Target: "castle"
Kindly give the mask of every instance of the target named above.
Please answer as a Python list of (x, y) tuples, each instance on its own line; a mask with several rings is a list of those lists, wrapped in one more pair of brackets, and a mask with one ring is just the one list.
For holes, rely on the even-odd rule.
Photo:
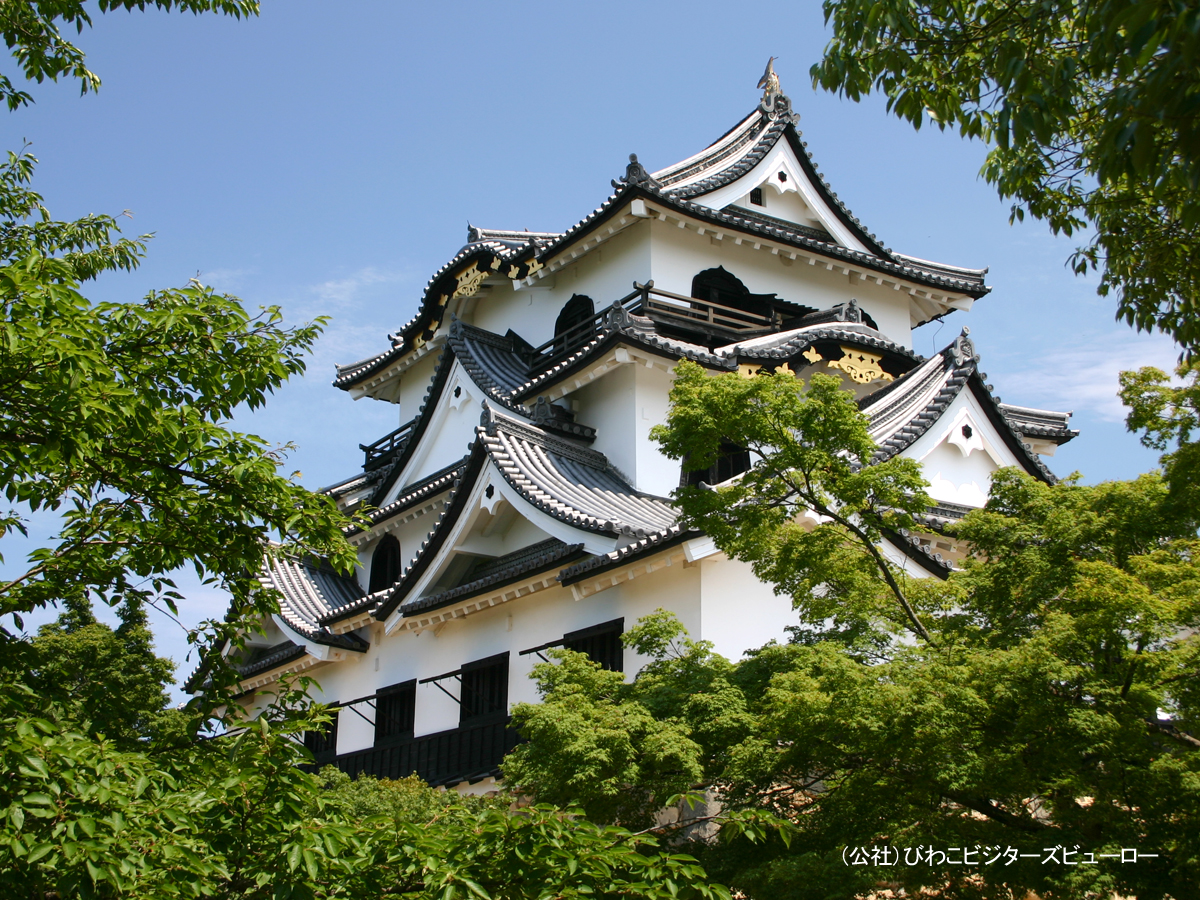
[(356, 399), (396, 404), (398, 428), (366, 445), (354, 475), (324, 490), (343, 508), (365, 511), (370, 526), (349, 533), (361, 565), (349, 578), (314, 560), (279, 560), (260, 579), (281, 595), (280, 613), (259, 624), (237, 661), (247, 704), (287, 673), (311, 673), (335, 715), (333, 726), (306, 739), (318, 762), (392, 778), (417, 772), (431, 783), (487, 790), (517, 738), (507, 724), (510, 704), (538, 699), (528, 673), (548, 647), (564, 646), (587, 653), (602, 666), (632, 674), (645, 662), (620, 644), (623, 629), (659, 607), (673, 611), (690, 631), (730, 658), (784, 635), (794, 618), (790, 602), (718, 550), (707, 536), (681, 528), (669, 496), (684, 478), (718, 484), (746, 470), (749, 455), (734, 446), (707, 472), (685, 472), (649, 439), (650, 428), (665, 418), (674, 365), (687, 358), (713, 372), (837, 374), (868, 417), (880, 460), (899, 453), (921, 461), (934, 500), (919, 533), (887, 535), (882, 550), (890, 562), (912, 574), (943, 578), (961, 556), (940, 528), (986, 501), (991, 472), (1008, 465), (1051, 481), (1040, 458), (1074, 436), (1067, 414), (1001, 404), (991, 391), (967, 331), (928, 360), (912, 352), (912, 329), (935, 318), (966, 310), (988, 293), (985, 271), (925, 261), (891, 250), (850, 213), (820, 175), (797, 128), (799, 118), (774, 80), (753, 112), (697, 155), (650, 174), (633, 155), (609, 197), (564, 234), (470, 228), (467, 242), (429, 281), (416, 316), (392, 335), (383, 351), (337, 370), (335, 386)]

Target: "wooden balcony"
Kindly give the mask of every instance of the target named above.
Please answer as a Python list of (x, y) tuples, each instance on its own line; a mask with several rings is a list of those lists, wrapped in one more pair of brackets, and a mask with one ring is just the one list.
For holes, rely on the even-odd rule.
[(364, 471), (370, 471), (378, 468), (389, 462), (402, 451), (410, 435), (417, 420), (413, 419), (368, 445), (359, 445), (361, 450), (365, 452)]
[(509, 718), (489, 723), (465, 726), (447, 731), (401, 740), (388, 745), (340, 755), (332, 760), (332, 764), (353, 777), (362, 774), (391, 779), (403, 778), (415, 773), (433, 786), (476, 780), (495, 773), (505, 755), (519, 743), (518, 733), (509, 727)]
[(532, 350), (530, 357), (531, 375), (540, 374), (570, 356), (591, 341), (611, 314), (614, 306), (618, 306), (631, 314), (650, 319), (660, 332), (710, 346), (742, 340), (776, 331), (782, 326), (785, 316), (781, 310), (773, 309), (766, 315), (657, 289), (652, 280), (646, 284), (634, 283), (635, 290), (612, 305), (602, 309), (591, 318), (572, 327)]

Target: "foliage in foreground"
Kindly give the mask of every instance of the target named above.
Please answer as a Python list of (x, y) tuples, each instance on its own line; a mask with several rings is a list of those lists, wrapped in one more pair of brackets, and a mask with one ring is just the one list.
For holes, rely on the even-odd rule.
[[(856, 413), (817, 382), (805, 396), (786, 376), (689, 378), (683, 371), (663, 438), (667, 448), (702, 468), (725, 439), (753, 448), (755, 433), (783, 434), (740, 484), (679, 493), (686, 519), (705, 528), (725, 551), (750, 562), (795, 601), (800, 620), (788, 645), (769, 644), (734, 664), (688, 636), (673, 616), (660, 612), (629, 631), (626, 643), (654, 660), (629, 685), (577, 654), (556, 650), (560, 663), (535, 669), (545, 703), (518, 707), (516, 717), (529, 741), (506, 760), (505, 776), (549, 803), (575, 800), (596, 821), (639, 822), (672, 791), (715, 788), (729, 807), (778, 815), (795, 828), (790, 847), (773, 838), (760, 848), (723, 841), (691, 848), (714, 876), (749, 896), (801, 898), (864, 896), (886, 884), (945, 898), (1009, 897), (1190, 896), (1200, 877), (1200, 718), (1200, 541), (1196, 541), (1196, 508), (1180, 507), (1159, 475), (1086, 487), (1070, 481), (1051, 486), (1009, 469), (996, 474), (987, 508), (969, 515), (956, 532), (978, 555), (946, 582), (870, 574), (862, 535), (878, 506), (872, 487), (857, 495), (846, 460), (862, 453)], [(915, 865), (847, 866), (845, 852), (883, 848), (959, 850)], [(1048, 848), (1055, 848), (1092, 853), (1096, 865), (1043, 864)], [(840, 425), (802, 431), (819, 446), (789, 450), (795, 418)], [(841, 513), (816, 524), (805, 508), (813, 496)], [(1158, 856), (1122, 863), (1123, 847)], [(963, 849), (997, 848), (963, 865)], [(1037, 857), (1007, 859), (1008, 847)], [(928, 636), (918, 637), (911, 618), (921, 621)]]
[(824, 10), (834, 33), (823, 60), (812, 68), (814, 83), (857, 100), (876, 89), (887, 96), (889, 109), (919, 128), (929, 115), (940, 128), (950, 127), (992, 145), (981, 173), (1013, 207), (1014, 219), (1028, 213), (1062, 234), (1094, 228), (1091, 242), (1076, 252), (1072, 264), (1079, 273), (1095, 268), (1101, 273), (1099, 293), (1116, 295), (1118, 317), (1144, 331), (1158, 326), (1193, 354), (1200, 346), (1200, 193), (1200, 6), (1168, 0), (983, 0), (971, 4), (947, 0), (825, 0)]
[(240, 731), (221, 738), (148, 752), (123, 750), (114, 742), (83, 733), (56, 710), (32, 718), (22, 686), (6, 684), (0, 695), (0, 763), (7, 776), (0, 785), (0, 878), (7, 896), (81, 898), (319, 898), (381, 896), (412, 898), (564, 898), (590, 896), (641, 898), (728, 898), (728, 891), (707, 884), (703, 871), (691, 857), (662, 848), (655, 837), (592, 824), (572, 812), (536, 806), (510, 812), (508, 799), (471, 800), (431, 789), (415, 778), (394, 782), (349, 779), (334, 770), (315, 775), (300, 768), (308, 756), (295, 738), (314, 723), (287, 711), (302, 695), (292, 694)]

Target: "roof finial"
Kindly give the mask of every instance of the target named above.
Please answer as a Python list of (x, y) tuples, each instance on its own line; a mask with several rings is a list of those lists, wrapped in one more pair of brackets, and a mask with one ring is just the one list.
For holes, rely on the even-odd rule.
[(781, 94), (781, 89), (779, 79), (773, 68), (773, 63), (776, 57), (771, 56), (769, 60), (763, 75), (758, 83), (757, 87), (764, 90), (764, 101), (769, 94)]
[(960, 366), (971, 362), (978, 363), (979, 356), (969, 336), (969, 328), (965, 326), (950, 348), (952, 356), (956, 365)]
[(629, 157), (629, 163), (626, 170), (626, 174), (617, 181), (612, 181), (612, 186), (618, 190), (634, 185), (657, 189), (662, 187), (647, 171), (639, 162), (636, 153), (631, 153)]
[(777, 57), (770, 57), (764, 73), (757, 86), (765, 91), (760, 104), (762, 110), (770, 121), (781, 120), (794, 126), (799, 123), (799, 116), (793, 112), (790, 99), (782, 93), (779, 79), (772, 65)]

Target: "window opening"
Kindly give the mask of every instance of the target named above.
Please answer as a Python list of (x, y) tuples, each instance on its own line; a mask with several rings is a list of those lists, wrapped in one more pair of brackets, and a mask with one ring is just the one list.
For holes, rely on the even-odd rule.
[(501, 658), (493, 658), (464, 666), (461, 675), (460, 725), (473, 724), (507, 716), (507, 700), (509, 665), (508, 654), (504, 653)]
[(750, 202), (752, 205), (765, 206), (762, 187), (755, 188), (750, 191)]
[(397, 740), (411, 738), (414, 732), (416, 689), (416, 680), (411, 680), (406, 682), (390, 686), (379, 691), (376, 698), (375, 735), (375, 745)]
[(392, 535), (385, 535), (380, 541), (372, 556), (368, 593), (374, 593), (389, 587), (399, 580), (401, 572), (401, 552), (398, 540)]
[(555, 321), (555, 354), (562, 353), (585, 341), (595, 330), (595, 312), (593, 300), (585, 295), (574, 294), (564, 306)]
[(543, 652), (548, 649), (559, 647), (583, 653), (606, 670), (623, 672), (623, 645), (621, 638), (623, 631), (623, 617), (594, 626), (565, 634), (563, 638), (521, 651), (519, 655), (537, 654), (544, 661), (548, 661)]
[[(507, 715), (508, 671), (509, 667), (508, 652), (469, 663), (454, 671), (420, 680), (419, 684), (431, 683), (460, 705), (460, 726), (471, 725), (503, 720)], [(440, 683), (451, 678), (458, 680), (460, 686), (459, 697), (455, 696)]]
[(728, 441), (723, 441), (720, 453), (712, 465), (705, 469), (689, 470), (685, 460), (682, 485), (697, 486), (702, 482), (710, 484), (720, 484), (752, 468), (749, 450)]

